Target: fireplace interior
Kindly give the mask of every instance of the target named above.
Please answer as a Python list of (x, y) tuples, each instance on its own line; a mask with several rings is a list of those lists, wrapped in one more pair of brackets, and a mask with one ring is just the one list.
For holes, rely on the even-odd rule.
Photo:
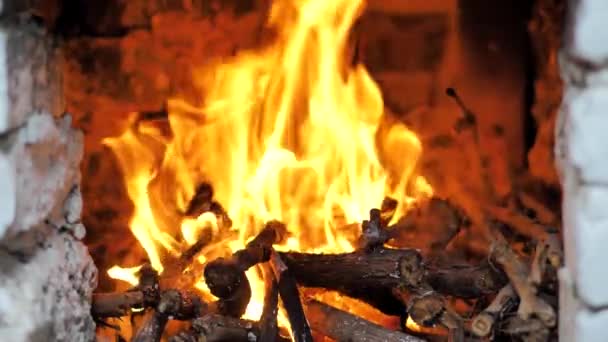
[(0, 340), (27, 341), (496, 341), (601, 341), (608, 295), (602, 287), (604, 200), (602, 129), (608, 125), (602, 113), (604, 67), (608, 54), (595, 47), (608, 30), (597, 15), (608, 11), (598, 0), (423, 0), (103, 0), (0, 0), (0, 144), (0, 202)]

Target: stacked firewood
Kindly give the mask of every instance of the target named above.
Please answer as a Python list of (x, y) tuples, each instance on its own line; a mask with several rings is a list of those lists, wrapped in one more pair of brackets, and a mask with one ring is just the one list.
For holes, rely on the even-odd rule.
[[(245, 248), (229, 256), (208, 262), (202, 271), (208, 288), (217, 299), (212, 302), (203, 300), (195, 289), (165, 288), (166, 281), (147, 265), (140, 269), (140, 285), (126, 292), (94, 294), (92, 312), (97, 320), (131, 315), (133, 309), (145, 309), (147, 316), (134, 335), (133, 341), (160, 341), (168, 320), (191, 321), (187, 329), (169, 339), (175, 341), (281, 341), (290, 339), (277, 323), (278, 302), (280, 297), (289, 320), (291, 336), (296, 341), (312, 341), (312, 331), (339, 341), (413, 341), (445, 339), (460, 341), (473, 339), (488, 340), (508, 336), (528, 341), (547, 341), (555, 335), (556, 317), (556, 273), (562, 258), (559, 240), (555, 232), (525, 215), (502, 208), (494, 208), (492, 218), (494, 236), (488, 256), (475, 263), (447, 264), (439, 260), (440, 250), (422, 251), (417, 249), (390, 247), (390, 243), (406, 231), (425, 228), (418, 226), (441, 217), (448, 231), (465, 229), (469, 222), (462, 212), (448, 201), (432, 198), (390, 227), (391, 206), (371, 210), (369, 220), (364, 221), (358, 247), (354, 252), (341, 254), (313, 254), (274, 251), (273, 245), (282, 243), (289, 232), (281, 222), (269, 222)], [(368, 303), (388, 315), (399, 316), (404, 323), (408, 318), (422, 327), (435, 327), (423, 333), (412, 331), (404, 324), (401, 331), (385, 328), (313, 298), (303, 298), (300, 287), (332, 290)], [(251, 288), (244, 271), (252, 267), (262, 267), (266, 283), (266, 295), (262, 317), (256, 322), (241, 319), (251, 298)], [(439, 238), (438, 248), (447, 253), (460, 234), (454, 232), (451, 239)], [(196, 254), (187, 250), (182, 261), (171, 265), (180, 271), (166, 274), (182, 273), (186, 261)], [(209, 241), (209, 236), (203, 236), (200, 241)]]
[[(94, 294), (91, 314), (100, 322), (113, 318), (133, 315), (133, 310), (146, 312), (145, 318), (134, 334), (133, 341), (160, 341), (170, 320), (188, 321), (185, 329), (168, 338), (174, 342), (215, 341), (313, 341), (313, 336), (325, 336), (338, 341), (435, 341), (496, 340), (549, 341), (557, 339), (557, 273), (563, 258), (556, 216), (527, 194), (520, 193), (499, 201), (494, 198), (490, 183), (486, 181), (486, 204), (481, 206), (477, 221), (469, 218), (462, 209), (445, 199), (431, 198), (420, 202), (392, 225), (397, 201), (386, 197), (379, 209), (371, 209), (369, 219), (361, 223), (362, 229), (355, 252), (339, 254), (314, 254), (276, 251), (273, 247), (285, 241), (289, 230), (281, 222), (271, 221), (242, 249), (226, 257), (218, 257), (199, 269), (192, 263), (193, 258), (215, 239), (210, 233), (202, 234), (199, 241), (175, 260), (168, 260), (160, 277), (149, 265), (141, 268), (139, 285), (126, 292)], [(399, 317), (403, 323), (400, 329), (384, 327), (316, 299), (301, 295), (302, 287), (335, 291), (373, 306), (385, 314)], [(253, 294), (245, 272), (252, 267), (262, 268), (266, 284), (264, 307), (259, 322), (241, 319)], [(225, 211), (213, 198), (211, 186), (200, 186), (185, 216), (197, 216), (206, 211), (214, 212), (226, 228), (232, 223)], [(457, 133), (470, 135), (474, 146), (479, 146), (475, 117), (464, 105), (454, 90), (448, 92), (463, 109), (463, 116), (454, 129)], [(206, 302), (193, 287), (194, 281), (202, 276), (216, 300)], [(279, 297), (288, 316), (290, 334), (277, 324)], [(471, 233), (481, 235), (482, 247), (468, 249)], [(432, 242), (421, 246), (417, 240), (429, 235)], [(406, 321), (412, 321), (423, 329), (412, 330)]]

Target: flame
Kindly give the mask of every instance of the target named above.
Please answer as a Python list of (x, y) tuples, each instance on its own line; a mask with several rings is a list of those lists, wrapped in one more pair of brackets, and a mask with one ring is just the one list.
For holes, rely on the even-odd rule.
[(123, 281), (135, 286), (138, 284), (139, 280), (137, 274), (142, 266), (140, 266), (129, 268), (123, 268), (118, 266), (114, 266), (108, 269), (107, 273), (111, 278)]
[[(277, 33), (273, 43), (256, 51), (243, 51), (233, 58), (208, 65), (194, 74), (195, 83), (203, 90), (204, 101), (200, 108), (176, 98), (168, 103), (170, 134), (139, 121), (136, 114), (132, 114), (130, 128), (119, 137), (106, 139), (105, 143), (114, 151), (121, 166), (135, 211), (130, 222), (131, 230), (146, 251), (153, 267), (162, 273), (164, 255), (179, 255), (185, 247), (194, 243), (199, 232), (206, 227), (211, 227), (215, 235), (220, 233), (215, 217), (184, 218), (180, 213), (185, 212), (198, 184), (208, 182), (214, 186), (214, 198), (227, 209), (238, 237), (228, 244), (231, 253), (238, 250), (270, 219), (285, 222), (292, 235), (280, 249), (323, 252), (345, 252), (354, 250), (353, 239), (343, 228), (368, 218), (369, 209), (379, 206), (386, 195), (400, 200), (396, 218), (403, 213), (415, 198), (432, 194), (432, 189), (426, 180), (415, 172), (422, 149), (420, 141), (406, 126), (385, 117), (381, 92), (363, 65), (353, 63), (347, 53), (352, 46), (351, 28), (364, 8), (364, 0), (274, 0), (267, 25)], [(264, 287), (258, 270), (252, 269), (247, 272), (254, 294), (244, 317), (258, 319), (262, 309)], [(201, 279), (195, 287), (204, 292), (208, 290)], [(203, 255), (196, 260), (202, 264), (211, 258)]]

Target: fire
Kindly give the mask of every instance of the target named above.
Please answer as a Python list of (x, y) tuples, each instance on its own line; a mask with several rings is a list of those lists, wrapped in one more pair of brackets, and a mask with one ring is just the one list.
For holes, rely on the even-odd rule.
[[(146, 251), (153, 267), (162, 273), (164, 254), (178, 255), (194, 242), (201, 229), (212, 228), (215, 235), (220, 233), (215, 217), (208, 215), (195, 219), (182, 217), (199, 184), (207, 182), (213, 185), (215, 199), (227, 209), (237, 237), (228, 244), (230, 251), (239, 250), (269, 219), (285, 222), (292, 235), (282, 249), (335, 253), (354, 250), (352, 237), (342, 228), (367, 218), (370, 209), (379, 206), (385, 196), (390, 196), (400, 201), (396, 216), (400, 216), (417, 196), (430, 195), (432, 190), (424, 178), (416, 173), (416, 165), (423, 149), (415, 134), (402, 124), (385, 117), (381, 92), (362, 64), (353, 65), (347, 52), (352, 49), (351, 28), (364, 8), (364, 0), (275, 0), (267, 23), (277, 34), (273, 44), (259, 50), (242, 52), (232, 59), (214, 63), (195, 73), (194, 78), (203, 91), (205, 101), (200, 108), (175, 99), (169, 101), (169, 121), (171, 136), (137, 121), (137, 115), (133, 114), (130, 128), (120, 137), (106, 139), (105, 143), (115, 152), (125, 177), (128, 193), (136, 208), (130, 223), (131, 230)], [(264, 286), (256, 269), (248, 271), (253, 295), (245, 316), (256, 320), (261, 313)], [(204, 263), (209, 258), (202, 255), (197, 262)], [(205, 291), (204, 280), (196, 286)]]

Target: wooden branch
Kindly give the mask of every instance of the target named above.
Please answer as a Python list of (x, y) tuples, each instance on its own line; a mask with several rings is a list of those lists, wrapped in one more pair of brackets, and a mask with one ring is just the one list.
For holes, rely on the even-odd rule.
[(232, 222), (226, 211), (219, 202), (213, 200), (213, 187), (208, 183), (202, 183), (197, 188), (194, 195), (189, 204), (188, 207), (184, 213), (184, 216), (191, 217), (197, 217), (206, 212), (212, 212), (217, 217), (220, 228), (227, 229), (232, 226)]
[(543, 321), (546, 325), (551, 327), (556, 324), (556, 314), (554, 309), (548, 304), (536, 295), (536, 288), (528, 281), (529, 277), (529, 271), (527, 266), (515, 252), (511, 248), (505, 239), (498, 231), (494, 231), (495, 241), (493, 245), (492, 257), (500, 264), (507, 275), (519, 297), (520, 301), (518, 312), (519, 317), (525, 320), (529, 319), (533, 314)]
[(495, 205), (489, 205), (486, 209), (491, 218), (507, 225), (520, 234), (530, 239), (538, 241), (539, 240), (544, 240), (551, 229), (510, 208), (505, 208)]
[(308, 322), (304, 312), (300, 298), (300, 294), (294, 277), (279, 255), (273, 251), (270, 258), (270, 264), (278, 284), (278, 290), (288, 317), (295, 342), (312, 342), (312, 336)]
[(312, 328), (322, 334), (338, 341), (365, 342), (383, 342), (387, 341), (404, 342), (422, 342), (422, 339), (397, 331), (393, 331), (323, 303), (316, 300), (308, 300), (305, 306), (306, 314), (310, 321)]
[(184, 291), (173, 289), (172, 289), (161, 292), (160, 299), (157, 307), (157, 311), (173, 319), (180, 320), (190, 320), (201, 316), (215, 310), (215, 306), (206, 304), (198, 295), (191, 291)]
[(370, 220), (363, 221), (362, 226), (362, 234), (360, 238), (359, 245), (360, 249), (369, 251), (375, 248), (383, 246), (391, 237), (389, 233), (383, 225), (381, 215), (381, 211), (378, 209), (372, 209), (370, 212)]
[(144, 293), (141, 291), (129, 291), (127, 292), (99, 293), (93, 293), (92, 299), (91, 314), (96, 319), (127, 316), (132, 308), (144, 308)]
[(159, 280), (158, 273), (152, 268), (150, 264), (144, 264), (138, 272), (139, 280), (138, 285), (131, 290), (124, 292), (102, 293), (94, 293), (92, 299), (91, 314), (95, 319), (99, 319), (115, 317), (120, 317), (128, 315), (131, 309), (136, 308), (141, 309), (154, 306), (158, 303), (159, 297)]
[(213, 294), (221, 299), (219, 313), (235, 317), (239, 317), (244, 313), (251, 296), (251, 289), (245, 274), (246, 270), (255, 265), (269, 260), (272, 245), (281, 242), (286, 235), (286, 228), (281, 222), (273, 221), (266, 224), (262, 231), (251, 241), (247, 245), (245, 249), (235, 252), (230, 258), (219, 258), (208, 263), (205, 267), (204, 272), (205, 280), (212, 294)]
[(379, 248), (369, 253), (359, 251), (354, 253), (329, 255), (296, 253), (279, 253), (299, 284), (308, 287), (324, 288), (341, 292), (349, 296), (363, 300), (387, 314), (396, 315), (403, 314), (403, 305), (393, 298), (392, 289), (400, 287), (416, 288), (425, 282), (442, 294), (465, 298), (477, 298), (482, 295), (496, 292), (505, 285), (505, 277), (487, 264), (476, 266), (462, 266), (443, 269), (425, 265), (420, 255), (416, 250)]
[(263, 265), (265, 284), (265, 293), (264, 306), (259, 325), (260, 325), (260, 335), (259, 342), (274, 342), (278, 334), (278, 324), (277, 320), (279, 296), (278, 284), (270, 266)]
[(476, 336), (483, 337), (487, 337), (491, 333), (495, 326), (496, 320), (510, 307), (516, 305), (517, 296), (511, 284), (504, 286), (493, 300), (488, 307), (487, 307), (474, 318), (471, 324), (471, 330)]
[[(258, 323), (246, 320), (214, 314), (210, 314), (194, 320), (190, 329), (170, 338), (168, 342), (197, 342), (201, 341), (210, 342), (243, 342), (260, 341), (260, 332)], [(287, 342), (292, 340), (278, 335), (277, 335), (274, 341), (281, 342)]]
[(542, 320), (535, 318), (527, 319), (525, 320), (518, 316), (514, 316), (506, 319), (501, 325), (503, 326), (501, 332), (511, 337), (515, 336), (519, 337), (522, 341), (539, 342), (544, 341), (548, 341), (550, 333), (549, 330)]
[(154, 311), (148, 316), (134, 336), (131, 341), (134, 342), (160, 342), (163, 333), (166, 325), (168, 321), (168, 316), (158, 311)]

